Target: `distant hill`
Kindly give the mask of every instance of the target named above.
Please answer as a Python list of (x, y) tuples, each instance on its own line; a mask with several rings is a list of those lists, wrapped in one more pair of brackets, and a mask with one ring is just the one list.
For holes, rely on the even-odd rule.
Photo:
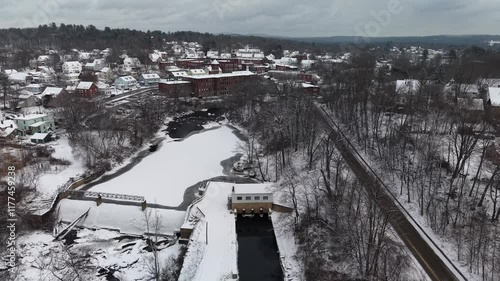
[(469, 46), (474, 45), (487, 47), (490, 41), (500, 41), (500, 35), (462, 35), (458, 36), (446, 35), (437, 35), (435, 36), (421, 36), (399, 37), (366, 37), (344, 36), (320, 37), (315, 37), (289, 38), (289, 39), (301, 42), (313, 42), (323, 44), (359, 43), (359, 42), (378, 45), (389, 43), (400, 45), (427, 45), (460, 46)]

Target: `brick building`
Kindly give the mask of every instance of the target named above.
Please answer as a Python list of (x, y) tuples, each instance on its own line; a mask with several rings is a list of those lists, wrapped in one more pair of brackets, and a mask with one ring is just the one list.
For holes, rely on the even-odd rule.
[(194, 97), (202, 97), (222, 95), (229, 94), (236, 86), (249, 79), (250, 79), (256, 75), (249, 71), (237, 71), (239, 72), (217, 74), (213, 75), (192, 75), (183, 77), (186, 81), (190, 81), (192, 85), (193, 93)]
[(191, 73), (195, 70), (190, 70), (187, 74), (182, 76), (183, 81), (161, 81), (159, 85), (159, 91), (168, 95), (176, 94), (178, 96), (190, 96), (186, 93), (188, 92), (195, 97), (204, 97), (221, 95), (230, 94), (235, 87), (243, 82), (253, 78), (255, 74), (249, 71), (240, 71), (231, 73), (211, 74), (204, 73), (204, 74)]
[(80, 82), (76, 88), (75, 93), (79, 95), (80, 97), (91, 98), (95, 97), (98, 93), (98, 87), (92, 82)]
[(192, 87), (191, 82), (187, 81), (171, 81), (161, 80), (159, 84), (159, 91), (164, 94), (170, 97), (190, 97), (192, 93)]

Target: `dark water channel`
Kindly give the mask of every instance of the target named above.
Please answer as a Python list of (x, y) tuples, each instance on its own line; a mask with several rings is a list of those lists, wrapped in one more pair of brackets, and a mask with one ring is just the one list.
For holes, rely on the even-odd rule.
[(238, 246), (238, 265), (240, 281), (283, 281), (283, 274), (280, 264), (277, 244), (273, 229), (272, 223), (266, 215), (262, 218), (257, 216), (253, 218), (243, 218), (239, 216), (236, 222), (236, 227)]

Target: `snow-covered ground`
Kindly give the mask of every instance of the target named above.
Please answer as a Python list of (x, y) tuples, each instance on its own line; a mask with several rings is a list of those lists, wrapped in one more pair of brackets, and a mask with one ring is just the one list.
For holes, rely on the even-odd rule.
[(92, 191), (145, 196), (147, 201), (169, 206), (177, 206), (182, 203), (185, 190), (198, 182), (214, 177), (222, 175), (223, 169), (219, 162), (235, 155), (240, 143), (230, 128), (224, 126), (195, 134), (181, 141), (166, 139), (159, 151), (145, 158), (130, 171), (114, 179), (91, 188)]
[[(204, 198), (196, 206), (204, 215), (197, 224), (195, 232), (192, 236), (179, 281), (225, 280), (232, 280), (232, 275), (237, 273), (237, 243), (235, 217), (228, 209), (227, 204), (228, 197), (232, 191), (233, 184), (229, 183), (211, 182), (207, 188)], [(208, 244), (207, 241), (207, 221), (208, 223)]]
[(85, 168), (82, 160), (75, 157), (71, 147), (67, 138), (62, 137), (58, 140), (49, 144), (56, 151), (51, 156), (57, 159), (67, 160), (72, 163), (68, 166), (56, 166), (51, 167), (51, 171), (46, 173), (41, 176), (36, 190), (41, 193), (43, 197), (50, 197), (54, 195), (58, 188), (68, 182), (69, 178), (77, 178), (85, 172)]
[[(119, 270), (114, 275), (123, 281), (136, 280), (148, 280), (148, 275), (147, 264), (152, 255), (144, 249), (147, 245), (145, 241), (141, 239), (127, 239), (120, 241), (115, 239), (120, 236), (117, 232), (105, 230), (94, 231), (82, 229), (78, 231), (78, 238), (72, 248), (73, 251), (79, 253), (83, 256), (88, 255), (90, 258), (89, 268), (92, 269), (88, 280), (106, 280), (106, 277), (99, 277), (95, 275), (98, 268), (114, 268)], [(52, 236), (46, 233), (33, 233), (31, 234), (19, 237), (18, 244), (22, 250), (19, 262), (18, 275), (14, 280), (19, 281), (48, 280), (57, 280), (48, 269), (52, 262), (51, 257), (54, 258), (53, 253), (60, 253), (64, 246), (59, 242), (54, 242)], [(181, 246), (178, 243), (172, 246), (164, 249), (159, 252), (160, 265), (164, 263), (170, 257), (177, 257)]]
[[(104, 203), (98, 206), (92, 201), (83, 201), (62, 199), (58, 207), (58, 218), (66, 223), (70, 223), (84, 213), (90, 208), (89, 214), (78, 223), (77, 226), (88, 228), (99, 228), (117, 230), (123, 234), (136, 235), (143, 235), (147, 230), (145, 220), (145, 211), (142, 211), (141, 207), (135, 206), (127, 206)], [(162, 235), (174, 236), (174, 231), (182, 225), (185, 216), (185, 212), (181, 211), (157, 209), (152, 209), (150, 225), (154, 220), (155, 212), (160, 216), (162, 222), (159, 231)], [(153, 227), (150, 227), (151, 232)]]
[(275, 234), (280, 255), (281, 262), (284, 269), (284, 273), (285, 279), (290, 281), (295, 280), (305, 280), (304, 273), (304, 267), (302, 262), (297, 255), (298, 247), (295, 240), (293, 229), (290, 228), (290, 224), (285, 221), (289, 220), (285, 216), (291, 216), (291, 214), (282, 213), (274, 212), (272, 215), (272, 221)]

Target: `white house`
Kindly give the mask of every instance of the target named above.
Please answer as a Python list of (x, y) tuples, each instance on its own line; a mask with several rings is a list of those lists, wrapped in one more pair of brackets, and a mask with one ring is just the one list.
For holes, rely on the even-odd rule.
[(98, 92), (103, 95), (107, 96), (111, 94), (111, 90), (110, 85), (102, 82), (98, 82), (96, 85), (98, 89)]
[(123, 77), (118, 77), (115, 81), (115, 85), (116, 89), (129, 89), (136, 86), (137, 85), (137, 81), (134, 77), (130, 76), (121, 76)]
[(55, 124), (53, 120), (46, 114), (29, 114), (25, 115), (19, 116), (13, 119), (18, 128), (19, 131), (23, 134), (46, 133), (55, 130)]
[(82, 66), (80, 62), (76, 61), (68, 61), (64, 63), (63, 62), (62, 69), (64, 74), (80, 73), (82, 70)]
[(110, 81), (114, 78), (113, 77), (114, 73), (113, 72), (109, 67), (103, 67), (97, 74), (97, 76), (100, 81), (105, 81), (103, 82)]
[(96, 59), (92, 62), (88, 62), (90, 63), (85, 64), (85, 68), (86, 70), (97, 71), (101, 71), (105, 66), (105, 60), (103, 59)]
[(139, 78), (139, 83), (145, 86), (150, 86), (157, 85), (160, 81), (160, 77), (158, 74), (154, 73), (150, 74), (142, 74)]
[(25, 90), (32, 94), (36, 94), (35, 95), (42, 93), (42, 86), (39, 84), (28, 84), (25, 88)]

